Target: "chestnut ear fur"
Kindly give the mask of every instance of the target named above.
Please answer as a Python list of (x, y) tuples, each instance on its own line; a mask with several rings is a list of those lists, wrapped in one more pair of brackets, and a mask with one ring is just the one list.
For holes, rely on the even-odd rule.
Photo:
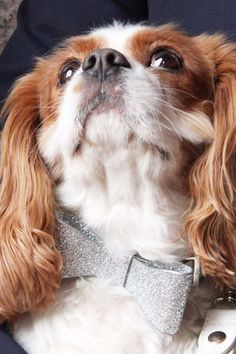
[(0, 202), (0, 317), (10, 319), (20, 313), (43, 307), (52, 300), (59, 286), (62, 262), (61, 257), (55, 246), (54, 235), (56, 226), (55, 215), (55, 207), (52, 182), (48, 174), (47, 169), (39, 154), (36, 139), (39, 109), (37, 86), (38, 78), (33, 72), (18, 81), (3, 109), (3, 113), (8, 117), (1, 139)]
[(210, 59), (214, 64), (213, 70), (215, 78), (215, 91), (213, 123), (215, 135), (212, 143), (196, 163), (193, 167), (190, 177), (190, 190), (192, 198), (191, 210), (186, 223), (186, 231), (189, 237), (194, 251), (200, 258), (202, 268), (204, 273), (211, 276), (221, 284), (225, 284), (231, 287), (236, 286), (236, 45), (226, 43), (223, 36), (205, 37), (201, 36), (198, 43), (205, 46), (206, 55), (211, 55)]

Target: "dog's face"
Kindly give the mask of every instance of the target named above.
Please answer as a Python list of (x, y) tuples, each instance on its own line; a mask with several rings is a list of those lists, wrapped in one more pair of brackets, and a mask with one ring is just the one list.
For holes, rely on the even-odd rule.
[[(205, 272), (230, 285), (235, 284), (235, 171), (232, 165), (235, 154), (235, 122), (236, 54), (234, 45), (225, 43), (224, 38), (220, 36), (189, 37), (169, 25), (157, 28), (116, 25), (95, 31), (88, 35), (72, 38), (47, 58), (39, 60), (34, 71), (18, 81), (5, 107), (5, 112), (8, 116), (2, 144), (2, 206), (1, 255), (5, 251), (0, 268), (7, 288), (12, 283), (21, 294), (19, 301), (4, 295), (1, 306), (3, 314), (7, 316), (28, 308), (45, 304), (54, 294), (60, 278), (60, 255), (55, 249), (53, 234), (55, 230), (53, 183), (57, 185), (58, 197), (67, 207), (81, 208), (84, 199), (86, 208), (90, 207), (84, 191), (95, 180), (105, 188), (112, 181), (119, 179), (119, 169), (125, 169), (127, 158), (132, 169), (130, 191), (135, 183), (144, 191), (146, 181), (153, 186), (153, 194), (161, 192), (157, 185), (163, 184), (168, 192), (173, 191), (177, 197), (189, 196), (191, 201), (186, 223), (186, 230), (195, 253), (199, 255)], [(13, 283), (6, 269), (10, 256), (13, 260), (16, 268)], [(20, 258), (21, 268), (26, 270), (28, 282), (16, 275)], [(116, 199), (123, 187), (120, 181), (114, 194)], [(51, 289), (46, 290), (42, 284), (51, 278)], [(9, 234), (13, 235), (11, 249), (8, 250)], [(111, 180), (107, 174), (110, 170), (107, 166), (113, 166)], [(37, 298), (33, 287), (36, 282), (38, 290)], [(26, 253), (22, 258), (22, 245)], [(145, 201), (151, 198), (146, 192)], [(83, 186), (83, 191), (73, 196)], [(26, 303), (22, 309), (22, 297)], [(139, 197), (134, 203), (141, 203)]]
[(213, 63), (199, 46), (197, 40), (187, 37), (167, 26), (158, 29), (135, 26), (117, 26), (92, 32), (89, 36), (72, 38), (65, 46), (49, 58), (39, 63), (38, 69), (40, 100), (42, 108), (40, 114), (42, 124), (40, 128), (40, 148), (43, 155), (50, 164), (62, 155), (74, 156), (83, 154), (84, 145), (88, 144), (100, 147), (124, 146), (131, 140), (136, 138), (143, 143), (158, 149), (166, 155), (176, 149), (176, 140), (185, 139), (193, 143), (203, 143), (212, 141), (213, 131), (210, 120), (212, 115), (212, 103), (214, 95), (214, 80)]
[[(124, 27), (118, 26), (95, 31), (89, 36), (73, 38), (60, 50), (40, 65), (42, 72), (41, 80), (42, 104), (41, 116), (42, 124), (42, 152), (48, 161), (52, 162), (56, 156), (65, 155), (65, 148), (69, 154), (81, 154), (86, 143), (100, 146), (125, 145), (131, 138), (136, 137), (143, 142), (168, 151), (172, 141), (178, 137), (199, 143), (212, 140), (213, 133), (209, 118), (210, 107), (214, 94), (214, 85), (213, 64), (200, 49), (196, 41), (181, 34), (168, 27), (157, 29), (144, 28), (137, 26)], [(50, 88), (50, 94), (46, 91)]]

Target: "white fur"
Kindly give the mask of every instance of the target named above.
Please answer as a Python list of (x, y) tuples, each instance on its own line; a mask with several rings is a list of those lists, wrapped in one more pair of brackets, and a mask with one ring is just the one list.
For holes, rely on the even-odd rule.
[[(96, 107), (90, 110), (86, 128), (86, 144), (82, 141), (84, 118), (80, 110), (89, 89), (81, 68), (67, 85), (61, 102), (59, 116), (57, 122), (39, 135), (39, 145), (42, 156), (50, 167), (58, 157), (62, 160), (63, 170), (63, 181), (56, 190), (57, 197), (60, 204), (73, 210), (101, 236), (109, 249), (117, 254), (140, 252), (143, 257), (168, 261), (178, 261), (189, 254), (188, 245), (177, 236), (182, 231), (183, 215), (189, 202), (181, 192), (178, 176), (183, 161), (180, 152), (180, 144), (182, 137), (197, 142), (210, 139), (212, 135), (212, 127), (208, 118), (195, 112), (186, 114), (175, 109), (172, 105), (168, 93), (163, 93), (161, 85), (156, 76), (132, 58), (128, 46), (130, 36), (140, 30), (141, 26), (124, 26), (117, 25), (95, 32), (105, 39), (104, 46), (118, 50), (125, 55), (131, 64), (131, 69), (124, 69), (120, 80), (113, 85), (112, 91), (117, 98), (113, 107), (110, 102), (107, 110), (98, 111)], [(115, 287), (99, 279), (92, 279), (63, 284), (56, 302), (46, 312), (26, 315), (16, 325), (15, 338), (32, 354), (131, 354), (155, 354), (159, 353), (192, 354), (196, 352), (197, 333), (200, 327), (193, 324), (204, 316), (205, 307), (198, 299), (204, 296), (195, 296), (193, 292), (190, 320), (186, 320), (178, 335), (173, 337), (164, 335), (154, 330), (143, 315), (132, 297), (122, 288)], [(168, 151), (170, 158), (165, 160), (156, 146)], [(202, 128), (194, 129), (194, 120), (199, 122), (199, 118), (203, 121)], [(78, 154), (73, 153), (77, 143), (82, 143)], [(76, 88), (78, 83), (81, 88), (79, 94)], [(199, 315), (199, 307), (204, 313)], [(189, 117), (191, 122), (188, 127)]]

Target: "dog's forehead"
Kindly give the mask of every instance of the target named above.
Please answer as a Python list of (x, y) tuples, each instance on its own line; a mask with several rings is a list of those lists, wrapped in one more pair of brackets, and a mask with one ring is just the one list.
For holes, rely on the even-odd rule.
[(91, 33), (92, 36), (96, 36), (97, 38), (101, 39), (102, 45), (104, 47), (111, 48), (117, 50), (121, 52), (127, 51), (130, 45), (130, 43), (135, 36), (137, 34), (143, 31), (144, 27), (140, 25), (128, 25), (114, 24), (114, 25), (102, 28), (95, 30)]
[(124, 54), (135, 58), (142, 62), (142, 59), (145, 55), (145, 53), (151, 54), (158, 48), (170, 48), (181, 55), (191, 58), (197, 57), (201, 55), (201, 51), (195, 41), (193, 37), (187, 35), (177, 28), (179, 27), (172, 24), (163, 25), (158, 27), (147, 26), (142, 24), (132, 24), (126, 25), (115, 23), (116, 24), (101, 28), (92, 30), (88, 35), (75, 37), (69, 43), (69, 47), (72, 47), (78, 55), (82, 58), (96, 49), (107, 48), (114, 49)]

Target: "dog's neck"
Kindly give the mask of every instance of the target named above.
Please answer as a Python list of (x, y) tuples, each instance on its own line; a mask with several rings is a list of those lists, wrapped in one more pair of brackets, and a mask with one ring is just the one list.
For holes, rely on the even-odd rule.
[(117, 148), (114, 144), (106, 148), (87, 143), (79, 150), (80, 157), (75, 156), (73, 161), (64, 161), (65, 167), (64, 181), (58, 186), (57, 193), (60, 203), (76, 212), (84, 221), (102, 237), (109, 248), (117, 254), (138, 252), (145, 257), (167, 261), (181, 259), (186, 255), (186, 243), (180, 240), (179, 235), (182, 231), (182, 217), (188, 202), (181, 187), (180, 173), (179, 169), (181, 165), (175, 156), (168, 156), (167, 153), (157, 147), (147, 146), (136, 139), (130, 139), (125, 146)]

